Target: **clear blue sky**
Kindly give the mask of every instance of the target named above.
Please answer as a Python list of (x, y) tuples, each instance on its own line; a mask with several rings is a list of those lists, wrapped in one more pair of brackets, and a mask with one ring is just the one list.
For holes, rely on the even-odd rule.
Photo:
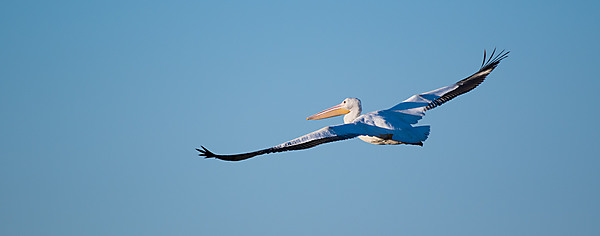
[[(600, 144), (597, 67), (600, 61), (599, 3), (590, 1), (376, 1), (164, 1), (10, 1), (0, 7), (0, 190), (0, 235), (600, 235)], [(432, 124), (432, 132), (424, 147), (406, 146), (377, 146), (355, 140), (323, 145), (313, 149), (259, 157), (238, 163), (200, 159), (194, 149), (202, 144), (217, 153), (237, 153), (266, 148), (326, 126), (343, 122), (341, 118), (307, 122), (305, 118), (348, 97), (361, 98), (364, 112), (388, 108), (414, 94), (449, 85), (478, 70), (484, 49), (511, 49), (511, 53), (479, 88), (429, 112), (421, 124)]]

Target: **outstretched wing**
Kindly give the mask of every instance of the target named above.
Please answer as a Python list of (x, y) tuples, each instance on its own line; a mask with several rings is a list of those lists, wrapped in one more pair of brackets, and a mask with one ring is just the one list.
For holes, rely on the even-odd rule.
[(393, 113), (399, 115), (402, 120), (410, 124), (415, 124), (424, 116), (424, 112), (432, 109), (443, 104), (460, 95), (471, 91), (484, 81), (487, 76), (497, 67), (501, 60), (507, 57), (509, 52), (503, 50), (497, 54), (495, 48), (491, 55), (487, 58), (485, 50), (482, 65), (479, 71), (468, 77), (451, 85), (428, 92), (412, 96), (406, 100), (387, 110), (380, 111), (387, 113)]
[(199, 156), (203, 156), (206, 158), (215, 158), (228, 161), (238, 161), (250, 158), (259, 155), (296, 150), (306, 149), (314, 147), (321, 144), (348, 139), (354, 138), (365, 132), (357, 124), (341, 124), (343, 125), (329, 126), (321, 129), (300, 137), (273, 147), (253, 152), (230, 155), (216, 155), (201, 145), (202, 149), (195, 149), (200, 152)]

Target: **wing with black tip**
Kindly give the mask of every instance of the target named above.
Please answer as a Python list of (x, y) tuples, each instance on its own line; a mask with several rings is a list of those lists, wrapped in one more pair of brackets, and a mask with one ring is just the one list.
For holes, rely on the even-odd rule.
[(308, 134), (281, 144), (270, 148), (247, 153), (228, 155), (223, 155), (215, 154), (204, 147), (195, 150), (200, 152), (199, 156), (203, 156), (206, 158), (215, 158), (227, 161), (239, 161), (265, 154), (312, 148), (322, 144), (354, 138), (360, 135), (365, 131), (359, 128), (357, 124), (341, 124), (343, 125), (329, 126)]
[(410, 124), (415, 124), (424, 116), (425, 112), (441, 105), (451, 100), (456, 97), (472, 90), (482, 83), (489, 74), (497, 67), (501, 60), (502, 60), (508, 56), (509, 51), (502, 50), (500, 53), (496, 54), (495, 48), (494, 50), (488, 58), (484, 50), (484, 58), (480, 70), (470, 76), (451, 85), (428, 92), (412, 96), (406, 100), (389, 109), (381, 111), (395, 113), (404, 121)]

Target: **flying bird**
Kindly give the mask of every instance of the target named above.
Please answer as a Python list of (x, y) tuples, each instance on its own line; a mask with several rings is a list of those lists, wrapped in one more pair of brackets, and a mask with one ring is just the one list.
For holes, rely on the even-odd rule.
[(488, 58), (484, 52), (483, 61), (479, 71), (470, 76), (451, 85), (428, 92), (412, 96), (406, 100), (388, 109), (371, 112), (361, 115), (362, 110), (361, 101), (357, 98), (346, 98), (341, 103), (307, 118), (307, 120), (314, 120), (343, 115), (344, 124), (329, 126), (273, 147), (252, 152), (229, 155), (222, 155), (216, 154), (201, 146), (202, 149), (195, 149), (206, 158), (215, 158), (227, 161), (240, 161), (259, 155), (311, 148), (321, 144), (350, 139), (357, 137), (366, 142), (379, 145), (395, 145), (402, 144), (423, 146), (423, 142), (427, 139), (430, 132), (430, 126), (413, 126), (424, 116), (425, 112), (441, 105), (462, 94), (469, 92), (475, 88), (497, 67), (501, 60), (507, 57), (509, 52), (504, 50), (497, 54), (495, 49)]

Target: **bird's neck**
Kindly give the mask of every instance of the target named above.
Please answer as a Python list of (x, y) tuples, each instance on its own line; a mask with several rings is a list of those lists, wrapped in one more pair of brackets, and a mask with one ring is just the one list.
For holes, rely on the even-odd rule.
[(344, 123), (352, 123), (355, 119), (361, 115), (362, 109), (361, 107), (357, 107), (359, 108), (354, 108), (349, 111), (351, 112), (347, 114), (342, 118), (344, 119)]

